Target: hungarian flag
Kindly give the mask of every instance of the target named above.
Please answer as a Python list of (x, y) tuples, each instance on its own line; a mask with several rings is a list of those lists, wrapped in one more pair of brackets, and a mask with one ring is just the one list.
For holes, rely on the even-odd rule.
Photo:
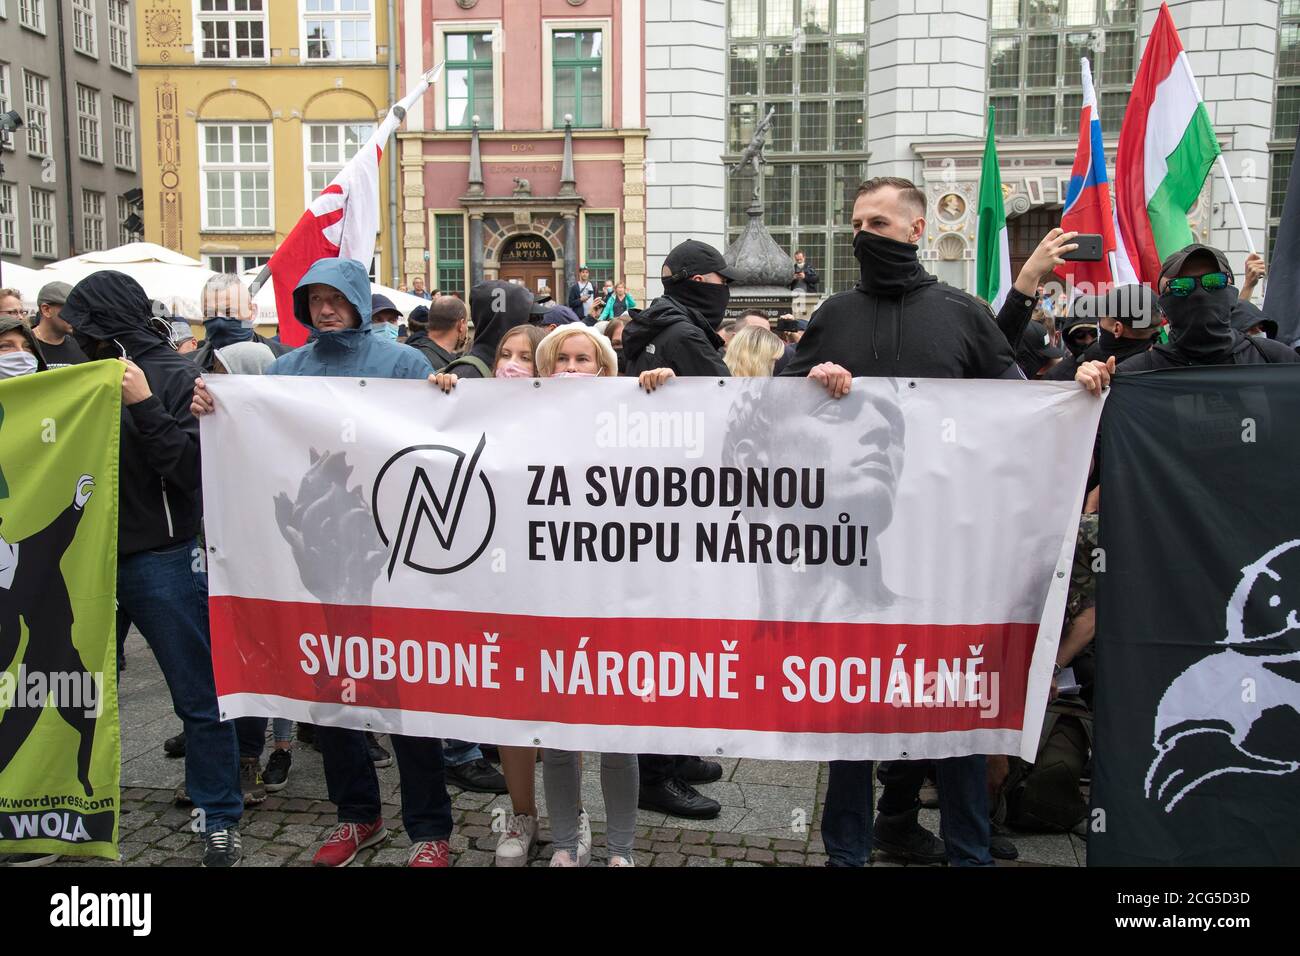
[(1126, 254), (1116, 257), (1118, 228), (1107, 171), (1098, 106), (1089, 60), (1081, 58), (1083, 95), (1078, 144), (1061, 219), (1062, 230), (1102, 235), (1103, 260), (1098, 262), (1068, 262), (1057, 270), (1077, 287), (1081, 284), (1091, 287), (1090, 292), (1094, 294), (1110, 286), (1136, 283), (1136, 277)]
[(1208, 114), (1167, 5), (1162, 4), (1137, 74), (1119, 139), (1116, 176), (1119, 238), (1136, 275), (1145, 283), (1156, 284), (1163, 259), (1194, 241), (1187, 217), (1220, 150)]
[(977, 294), (990, 304), (995, 313), (1001, 308), (1012, 285), (1007, 227), (1003, 193), (994, 137), (995, 108), (990, 106), (986, 145), (980, 179), (978, 221)]
[(376, 236), (380, 227), (380, 165), (384, 146), (409, 109), (424, 93), (439, 71), (440, 67), (423, 76), (406, 97), (393, 107), (365, 144), (313, 201), (268, 263), (274, 286), (281, 343), (297, 347), (307, 340), (307, 329), (293, 318), (292, 291), (311, 265), (321, 258), (334, 257), (350, 258), (369, 266), (374, 254)]

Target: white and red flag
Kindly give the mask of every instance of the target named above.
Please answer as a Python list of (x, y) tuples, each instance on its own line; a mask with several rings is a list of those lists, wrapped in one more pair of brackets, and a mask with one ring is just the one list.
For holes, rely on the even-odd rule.
[(267, 266), (274, 284), (280, 339), (285, 345), (298, 346), (307, 340), (307, 329), (294, 319), (292, 293), (301, 278), (316, 260), (328, 257), (350, 258), (361, 262), (368, 267), (373, 257), (380, 220), (380, 165), (385, 145), (410, 108), (424, 93), (443, 68), (439, 66), (422, 76), (413, 89), (392, 108), (364, 145), (312, 202), (270, 260)]
[[(1102, 403), (1072, 383), (861, 379), (838, 401), (813, 382), (787, 379), (680, 379), (648, 396), (628, 379), (467, 382), (433, 402), (424, 383), (366, 379), (216, 376), (217, 411), (201, 420), (203, 444), (223, 451), (203, 458), (214, 674), (223, 715), (276, 715), (319, 724), (569, 750), (716, 754), (789, 759), (899, 759), (994, 753), (1035, 755), (1060, 635), (1088, 466)], [(340, 409), (366, 427), (340, 433)], [(259, 489), (250, 496), (245, 476), (256, 472)]]

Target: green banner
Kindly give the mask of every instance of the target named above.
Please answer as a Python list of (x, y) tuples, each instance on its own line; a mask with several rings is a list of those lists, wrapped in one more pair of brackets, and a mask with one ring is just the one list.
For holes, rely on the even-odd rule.
[(117, 858), (120, 763), (120, 739), (117, 702), (115, 618), (121, 363), (102, 361), (0, 381), (0, 633), (0, 853), (40, 853)]

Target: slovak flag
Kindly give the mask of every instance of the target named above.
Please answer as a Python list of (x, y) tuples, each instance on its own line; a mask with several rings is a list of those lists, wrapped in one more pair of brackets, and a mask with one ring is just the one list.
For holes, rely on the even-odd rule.
[(1106, 164), (1098, 106), (1089, 60), (1081, 58), (1083, 94), (1078, 145), (1061, 220), (1062, 230), (1102, 235), (1103, 259), (1098, 262), (1068, 262), (1056, 270), (1092, 295), (1113, 286), (1135, 283), (1137, 279), (1126, 255), (1116, 256), (1119, 233)]
[(376, 238), (380, 225), (380, 165), (384, 146), (411, 106), (419, 99), (441, 71), (441, 66), (423, 75), (412, 91), (393, 107), (365, 144), (313, 201), (270, 260), (267, 267), (273, 279), (281, 343), (296, 347), (307, 341), (308, 330), (294, 318), (292, 295), (294, 288), (311, 265), (323, 257), (341, 257), (354, 259), (368, 266), (373, 258)]

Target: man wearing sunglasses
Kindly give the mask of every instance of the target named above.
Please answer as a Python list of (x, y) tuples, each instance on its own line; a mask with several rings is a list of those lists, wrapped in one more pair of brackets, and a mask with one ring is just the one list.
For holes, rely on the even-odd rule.
[(1232, 327), (1233, 307), (1239, 297), (1230, 265), (1222, 251), (1195, 242), (1166, 259), (1160, 275), (1158, 304), (1170, 327), (1170, 341), (1127, 359), (1117, 367), (1114, 358), (1082, 364), (1075, 375), (1077, 381), (1096, 395), (1108, 385), (1111, 374), (1194, 366), (1293, 363), (1300, 359), (1292, 349), (1271, 340), (1250, 338)]

